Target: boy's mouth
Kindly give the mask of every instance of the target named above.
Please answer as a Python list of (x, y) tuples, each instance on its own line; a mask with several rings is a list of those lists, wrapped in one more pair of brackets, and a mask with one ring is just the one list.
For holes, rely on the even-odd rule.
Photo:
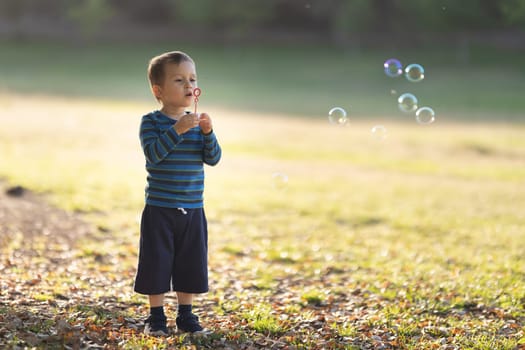
[(185, 96), (187, 97), (191, 97), (193, 95), (192, 92), (188, 92)]

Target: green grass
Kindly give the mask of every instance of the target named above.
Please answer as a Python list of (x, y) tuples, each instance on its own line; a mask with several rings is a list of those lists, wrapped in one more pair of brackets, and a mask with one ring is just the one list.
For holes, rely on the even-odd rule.
[[(145, 299), (131, 292), (138, 242), (138, 218), (143, 205), (144, 163), (137, 135), (140, 116), (156, 106), (145, 86), (143, 67), (155, 47), (107, 47), (107, 51), (44, 45), (35, 49), (45, 58), (40, 69), (28, 55), (33, 45), (8, 43), (1, 62), (15, 64), (11, 70), (0, 64), (0, 75), (11, 91), (0, 98), (0, 177), (35, 190), (57, 206), (83, 214), (97, 229), (93, 236), (81, 238), (70, 256), (75, 262), (68, 271), (45, 271), (46, 256), (32, 256), (28, 262), (8, 267), (5, 279), (24, 284), (38, 273), (41, 281), (27, 298), (37, 303), (53, 302), (54, 296), (74, 294), (96, 301), (70, 310), (83, 321), (82, 326), (96, 330), (114, 327), (100, 336), (110, 344), (129, 349), (235, 345), (251, 342), (271, 346), (266, 337), (299, 348), (371, 348), (380, 336), (391, 334), (391, 346), (404, 349), (439, 348), (444, 341), (463, 349), (511, 349), (522, 343), (525, 324), (524, 299), (525, 216), (524, 123), (502, 123), (501, 119), (521, 119), (521, 97), (501, 109), (506, 100), (495, 92), (495, 100), (484, 92), (485, 79), (500, 79), (520, 90), (524, 74), (513, 60), (520, 55), (506, 57), (511, 77), (499, 76), (491, 58), (474, 55), (472, 65), (452, 72), (453, 59), (446, 54), (419, 56), (442, 66), (443, 78), (460, 76), (444, 94), (481, 94), (482, 104), (465, 104), (463, 98), (447, 99), (450, 113), (431, 126), (421, 126), (393, 111), (380, 118), (373, 115), (387, 105), (364, 98), (359, 101), (376, 112), (356, 114), (347, 127), (329, 125), (324, 114), (318, 118), (295, 118), (288, 112), (308, 112), (335, 103), (327, 93), (312, 99), (313, 88), (301, 90), (307, 79), (343, 94), (331, 84), (343, 68), (365, 75), (372, 72), (374, 53), (345, 57), (353, 63), (346, 67), (335, 52), (325, 52), (327, 76), (308, 68), (319, 56), (289, 50), (278, 57), (267, 51), (262, 68), (275, 65), (282, 75), (291, 74), (272, 90), (273, 77), (253, 69), (253, 79), (240, 79), (262, 51), (237, 51), (243, 61), (233, 61), (235, 52), (195, 49), (196, 57), (203, 57), (201, 77), (209, 92), (201, 106), (210, 112), (223, 149), (223, 159), (217, 167), (207, 169), (205, 198), (210, 234), (210, 293), (196, 302), (218, 333), (209, 340), (198, 340), (178, 335), (161, 341), (138, 335), (122, 318), (141, 318), (146, 308)], [(2, 261), (15, 258), (25, 247), (24, 237), (15, 234), (2, 253)], [(305, 80), (289, 96), (304, 100), (299, 110), (287, 109), (288, 100), (276, 97), (301, 78)], [(230, 102), (230, 93), (261, 110), (280, 110), (277, 114), (249, 112)], [(369, 129), (381, 122), (387, 129), (387, 140), (374, 140)], [(370, 94), (383, 84), (381, 74), (355, 96)], [(28, 346), (19, 333), (9, 339), (11, 345)], [(46, 242), (39, 238), (31, 243), (31, 249), (44, 251)], [(476, 87), (463, 79), (477, 70), (483, 74), (476, 75)], [(125, 309), (104, 310), (104, 299)], [(285, 174), (289, 181), (276, 184), (275, 173)], [(51, 328), (51, 324), (34, 323), (35, 330)], [(101, 64), (120, 68), (100, 73)], [(261, 92), (265, 98), (251, 97), (250, 89)], [(13, 312), (9, 307), (0, 311), (5, 319)], [(38, 94), (58, 94), (71, 93), (64, 98)], [(320, 332), (327, 338), (322, 340), (313, 336)], [(55, 76), (57, 84), (47, 84)], [(78, 322), (76, 316), (66, 322)]]
[(339, 336), (344, 337), (356, 337), (359, 333), (357, 329), (353, 326), (347, 323), (344, 323), (338, 326), (335, 322), (332, 326), (336, 331)]
[[(464, 349), (511, 348), (519, 342), (518, 334), (502, 339), (498, 332), (511, 318), (523, 327), (525, 219), (520, 209), (525, 205), (523, 162), (525, 154), (524, 125), (440, 123), (425, 128), (413, 123), (387, 122), (388, 139), (379, 142), (370, 135), (370, 122), (359, 122), (340, 129), (320, 120), (261, 115), (212, 107), (211, 111), (225, 156), (218, 168), (207, 168), (206, 201), (210, 232), (210, 265), (213, 313), (222, 320), (245, 325), (225, 337), (232, 342), (250, 338), (254, 334), (287, 338), (288, 344), (315, 344), (315, 340), (293, 326), (316, 323), (319, 312), (336, 307), (339, 312), (348, 313), (366, 303), (367, 318), (333, 320), (327, 329), (356, 346), (370, 341), (365, 335), (374, 330), (386, 329), (396, 335), (396, 345), (409, 349), (438, 343), (444, 335)], [(140, 115), (153, 106), (148, 104), (11, 95), (9, 111), (18, 118), (2, 119), (0, 177), (44, 193), (50, 201), (64, 208), (81, 212), (100, 229), (94, 241), (86, 237), (74, 256), (93, 275), (101, 286), (108, 279), (131, 278), (135, 268), (139, 214), (141, 209), (144, 181), (143, 161), (136, 133)], [(42, 277), (57, 283), (49, 292), (34, 292), (33, 299), (45, 301), (57, 291), (62, 294), (68, 278), (51, 272)], [(80, 310), (95, 327), (111, 320), (116, 314), (92, 306)], [(136, 349), (151, 342), (133, 335), (121, 339), (121, 345)], [(287, 175), (290, 181), (276, 189), (273, 183), (276, 171)], [(117, 299), (124, 303), (141, 300), (126, 292)], [(90, 283), (75, 281), (77, 290), (90, 290)], [(477, 317), (481, 315), (501, 315), (489, 322)], [(354, 304), (346, 306), (337, 300), (350, 297)], [(9, 249), (22, 249), (15, 239)], [(102, 298), (107, 292), (99, 289), (94, 295)], [(13, 273), (25, 274), (25, 268), (13, 269)]]
[(324, 300), (324, 296), (322, 292), (317, 290), (311, 290), (302, 294), (301, 297), (304, 300), (309, 304), (312, 305), (320, 306), (321, 304)]
[(259, 333), (272, 334), (283, 333), (286, 329), (282, 326), (281, 326), (275, 314), (268, 305), (261, 304), (257, 306), (250, 310), (243, 313), (242, 315), (244, 319), (246, 319), (249, 324), (249, 326)]
[[(138, 101), (152, 100), (145, 74), (147, 62), (153, 55), (167, 50), (180, 49), (189, 53), (197, 60), (200, 84), (204, 91), (201, 103), (231, 108), (314, 116), (325, 116), (330, 108), (340, 105), (349, 112), (351, 120), (363, 117), (407, 119), (407, 116), (397, 110), (396, 97), (391, 95), (391, 90), (414, 93), (419, 99), (421, 105), (428, 105), (436, 110), (438, 118), (500, 121), (505, 120), (522, 121), (525, 105), (520, 92), (525, 90), (524, 52), (506, 51), (489, 47), (471, 47), (469, 63), (459, 62), (455, 49), (448, 47), (433, 47), (431, 43), (418, 49), (347, 52), (327, 47), (305, 46), (275, 47), (242, 46), (236, 47), (210, 46), (197, 46), (182, 42), (150, 45), (98, 44), (75, 45), (61, 43), (5, 42), (0, 42), (3, 51), (0, 57), (0, 89), (16, 92), (97, 97)], [(426, 77), (421, 83), (411, 83), (402, 78), (390, 79), (382, 71), (383, 60), (395, 56), (405, 64), (416, 62), (424, 65)]]

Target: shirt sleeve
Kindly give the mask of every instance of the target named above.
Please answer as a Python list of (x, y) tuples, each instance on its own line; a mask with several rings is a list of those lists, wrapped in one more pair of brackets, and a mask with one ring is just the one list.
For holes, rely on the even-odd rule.
[(140, 139), (142, 148), (147, 161), (154, 164), (157, 164), (166, 158), (166, 157), (177, 145), (183, 141), (183, 137), (177, 133), (173, 127), (171, 127), (164, 131), (160, 130), (150, 115), (146, 115), (142, 119), (140, 127)]
[(212, 132), (203, 136), (204, 138), (203, 160), (205, 164), (212, 166), (216, 165), (221, 159), (222, 151), (214, 132)]

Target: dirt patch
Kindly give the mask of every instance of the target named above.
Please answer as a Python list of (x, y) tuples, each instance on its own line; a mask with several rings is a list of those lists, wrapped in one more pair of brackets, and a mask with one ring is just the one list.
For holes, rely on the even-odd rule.
[[(142, 323), (132, 318), (126, 318), (130, 303), (123, 303), (111, 292), (106, 292), (110, 288), (128, 289), (133, 273), (117, 273), (111, 270), (119, 267), (113, 260), (106, 262), (105, 256), (83, 251), (83, 247), (79, 242), (93, 241), (94, 228), (82, 220), (79, 214), (69, 213), (51, 205), (42, 197), (22, 187), (9, 185), (0, 181), (0, 348), (23, 349), (27, 348), (42, 349), (102, 349), (111, 333), (123, 326), (127, 332), (141, 332)], [(102, 325), (101, 319), (108, 321)], [(115, 282), (119, 278), (120, 285)]]
[(35, 239), (45, 239), (50, 243), (54, 243), (62, 245), (73, 246), (78, 238), (87, 235), (91, 231), (91, 227), (78, 216), (55, 207), (46, 202), (43, 198), (20, 186), (10, 186), (4, 182), (0, 182), (0, 248), (3, 248), (10, 244), (14, 239), (22, 239), (23, 242), (30, 243)]

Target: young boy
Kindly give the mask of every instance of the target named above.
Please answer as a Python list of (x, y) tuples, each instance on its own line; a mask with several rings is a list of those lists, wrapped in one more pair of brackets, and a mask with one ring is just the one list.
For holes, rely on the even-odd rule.
[(165, 293), (171, 290), (176, 291), (178, 302), (176, 324), (179, 331), (195, 333), (205, 331), (192, 311), (193, 294), (208, 292), (207, 250), (208, 236), (206, 219), (203, 207), (204, 173), (203, 164), (216, 165), (221, 157), (221, 149), (213, 131), (211, 117), (206, 113), (195, 114), (185, 111), (193, 102), (193, 92), (197, 85), (195, 62), (186, 53), (175, 51), (162, 54), (151, 59), (148, 69), (148, 76), (152, 92), (161, 105), (161, 109), (145, 115), (142, 119), (140, 127), (140, 139), (146, 160), (147, 180), (145, 203), (141, 222), (139, 260), (134, 289), (137, 293), (149, 295), (150, 313), (143, 332), (150, 335), (168, 335), (163, 307)]

